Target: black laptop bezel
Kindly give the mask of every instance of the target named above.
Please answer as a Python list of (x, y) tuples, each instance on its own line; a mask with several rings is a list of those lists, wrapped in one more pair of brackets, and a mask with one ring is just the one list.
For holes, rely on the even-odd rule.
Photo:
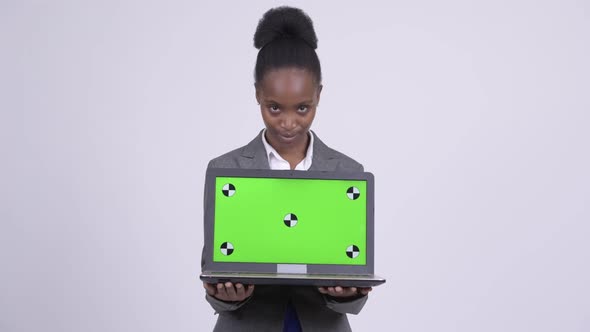
[(306, 264), (306, 274), (336, 274), (369, 275), (374, 274), (374, 175), (369, 172), (340, 172), (277, 170), (242, 169), (224, 168), (209, 168), (206, 173), (205, 184), (204, 211), (204, 235), (205, 240), (202, 273), (215, 272), (278, 273), (277, 268), (282, 263), (263, 263), (213, 262), (213, 249), (215, 206), (215, 185), (217, 177), (248, 177), (271, 178), (314, 179), (343, 180), (357, 180), (366, 181), (367, 188), (366, 197), (366, 220), (367, 224), (366, 233), (366, 265), (360, 265)]

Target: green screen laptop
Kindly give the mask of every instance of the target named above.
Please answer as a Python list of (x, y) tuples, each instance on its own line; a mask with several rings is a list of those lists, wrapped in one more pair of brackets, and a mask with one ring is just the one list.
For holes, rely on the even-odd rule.
[(211, 283), (230, 281), (248, 284), (268, 284), (365, 287), (381, 284), (386, 280), (373, 275), (374, 247), (373, 174), (365, 172), (346, 172), (286, 171), (231, 169), (208, 169), (205, 186), (205, 246), (201, 279)]

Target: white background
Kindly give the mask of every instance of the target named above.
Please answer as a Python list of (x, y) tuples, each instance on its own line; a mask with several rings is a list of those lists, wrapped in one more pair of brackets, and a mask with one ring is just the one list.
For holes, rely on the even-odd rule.
[[(376, 177), (376, 272), (389, 280), (375, 289), (362, 313), (350, 320), (356, 331), (590, 331), (590, 44), (590, 4), (586, 1), (429, 1), (285, 2), (304, 8), (315, 22), (324, 77), (324, 91), (313, 128), (326, 143), (363, 163)], [(204, 172), (209, 159), (249, 142), (263, 126), (254, 97), (253, 72), (256, 53), (251, 41), (259, 17), (277, 2), (117, 1), (0, 1), (0, 206), (0, 332), (49, 331), (208, 331), (216, 321), (198, 278), (202, 243), (202, 197)]]

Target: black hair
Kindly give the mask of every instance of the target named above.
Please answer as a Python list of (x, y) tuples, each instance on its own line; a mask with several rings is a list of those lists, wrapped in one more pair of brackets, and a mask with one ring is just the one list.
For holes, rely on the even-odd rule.
[(259, 21), (254, 37), (254, 46), (259, 50), (256, 62), (254, 78), (256, 83), (260, 82), (267, 71), (287, 67), (294, 67), (309, 70), (315, 77), (317, 84), (321, 83), (321, 69), (319, 59), (315, 51), (318, 41), (313, 27), (313, 23), (310, 17), (300, 9), (286, 6), (281, 6), (267, 11)]

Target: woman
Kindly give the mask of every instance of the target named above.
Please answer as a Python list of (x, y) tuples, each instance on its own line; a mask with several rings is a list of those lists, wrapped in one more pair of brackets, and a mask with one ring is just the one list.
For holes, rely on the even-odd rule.
[[(300, 8), (280, 7), (267, 11), (258, 25), (254, 38), (254, 46), (259, 49), (255, 70), (255, 82), (256, 96), (266, 128), (247, 145), (211, 160), (208, 167), (337, 171), (363, 171), (363, 166), (347, 156), (328, 147), (310, 130), (320, 98), (322, 88), (320, 63), (316, 53), (317, 40), (311, 19)], [(264, 286), (235, 284), (229, 283), (204, 284), (207, 293), (206, 298), (219, 315), (214, 331), (350, 331), (346, 313), (357, 314), (363, 307), (371, 288)]]

